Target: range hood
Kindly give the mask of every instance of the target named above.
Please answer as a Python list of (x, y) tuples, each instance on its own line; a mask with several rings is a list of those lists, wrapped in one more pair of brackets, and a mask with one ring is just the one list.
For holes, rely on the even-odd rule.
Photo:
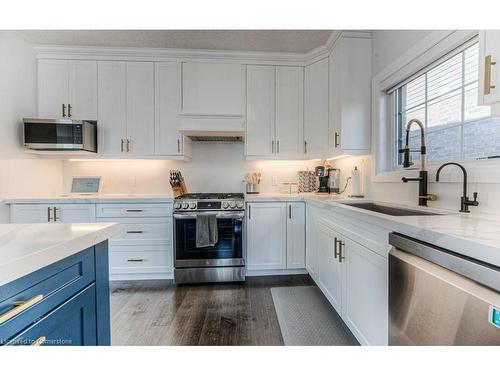
[(181, 117), (181, 122), (179, 131), (196, 142), (242, 142), (245, 134), (245, 128), (244, 117), (239, 115), (234, 116), (230, 115), (189, 115), (183, 114)]

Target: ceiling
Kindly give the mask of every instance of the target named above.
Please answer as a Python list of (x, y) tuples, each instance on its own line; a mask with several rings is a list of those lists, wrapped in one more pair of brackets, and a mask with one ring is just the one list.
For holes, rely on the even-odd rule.
[(325, 44), (333, 30), (29, 30), (31, 31), (19, 31), (27, 40), (34, 44), (41, 44), (71, 46), (120, 47), (170, 48), (187, 49), (228, 50), (245, 51), (304, 53)]

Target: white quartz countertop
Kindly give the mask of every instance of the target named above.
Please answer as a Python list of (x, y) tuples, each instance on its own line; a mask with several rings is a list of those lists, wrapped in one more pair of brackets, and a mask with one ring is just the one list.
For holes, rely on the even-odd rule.
[(114, 223), (67, 224), (0, 224), (0, 286), (26, 275), (110, 238), (118, 232), (118, 225)]
[(246, 195), (246, 202), (285, 201), (303, 201), (324, 209), (335, 210), (336, 214), (346, 214), (388, 229), (431, 244), (495, 265), (500, 267), (500, 216), (480, 215), (472, 213), (461, 213), (453, 211), (415, 206), (408, 206), (385, 202), (375, 202), (385, 205), (437, 213), (440, 215), (410, 216), (391, 216), (343, 204), (358, 201), (372, 202), (371, 200), (355, 198), (351, 199), (343, 196), (336, 196), (324, 194), (305, 193), (301, 194), (270, 194)]
[(65, 194), (60, 196), (32, 198), (34, 197), (20, 198), (12, 198), (4, 199), (2, 203), (11, 204), (50, 204), (93, 203), (166, 203), (173, 202), (173, 196), (166, 194), (97, 194), (93, 195), (73, 194)]

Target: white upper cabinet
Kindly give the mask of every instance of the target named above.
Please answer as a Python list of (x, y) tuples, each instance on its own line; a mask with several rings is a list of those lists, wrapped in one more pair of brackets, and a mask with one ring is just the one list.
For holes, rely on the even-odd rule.
[(275, 151), (275, 68), (272, 66), (247, 66), (247, 108), (246, 112), (247, 116), (247, 130), (245, 139), (247, 156), (256, 156), (266, 158), (274, 157)]
[(303, 158), (305, 149), (304, 140), (304, 69), (301, 67), (276, 67), (276, 153), (278, 158)]
[(38, 64), (38, 102), (39, 104), (38, 113), (41, 118), (61, 118), (67, 116), (68, 92), (68, 85), (69, 77), (67, 60), (40, 60)]
[(178, 156), (185, 155), (189, 150), (188, 146), (190, 141), (179, 132), (179, 117), (181, 102), (181, 66), (179, 62), (160, 62), (155, 64), (155, 155), (169, 155)]
[(478, 84), (479, 104), (489, 105), (497, 103), (500, 103), (500, 30), (485, 30), (479, 32), (479, 46), (480, 50), (479, 55), (479, 79)]
[(329, 58), (330, 60), (329, 66), (330, 72), (329, 77), (330, 93), (329, 156), (334, 156), (342, 154), (364, 154), (369, 153), (371, 140), (371, 39), (359, 37), (354, 38), (342, 36), (337, 42)]
[(69, 61), (69, 91), (68, 116), (76, 119), (89, 120), (97, 120), (97, 65), (96, 61)]
[(182, 113), (188, 115), (236, 116), (244, 116), (245, 110), (245, 65), (241, 64), (206, 62), (182, 62)]
[(63, 60), (40, 60), (38, 64), (38, 90), (39, 116), (46, 118), (70, 118), (86, 120), (97, 120), (97, 61)]
[(328, 150), (329, 111), (329, 102), (328, 57), (305, 67), (305, 95), (304, 122), (304, 135), (306, 158), (319, 158), (326, 157)]
[(126, 136), (126, 62), (110, 61), (98, 61), (98, 152), (101, 154), (118, 154), (124, 151), (124, 144)]
[(247, 104), (246, 155), (250, 158), (300, 159), (304, 157), (303, 118), (303, 67), (288, 67), (258, 66), (248, 65), (247, 70)]
[(150, 155), (154, 153), (154, 68), (152, 62), (127, 62), (127, 73), (126, 77), (127, 97), (126, 103), (127, 131), (127, 142), (126, 146), (127, 152), (133, 155)]

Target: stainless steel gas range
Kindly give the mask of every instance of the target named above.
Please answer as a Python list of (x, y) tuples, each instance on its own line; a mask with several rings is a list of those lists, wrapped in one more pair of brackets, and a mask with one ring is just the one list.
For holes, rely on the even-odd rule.
[[(245, 212), (244, 195), (240, 193), (197, 193), (182, 195), (174, 199), (174, 278), (176, 283), (219, 282), (245, 281), (244, 241), (244, 222)], [(211, 230), (215, 232), (215, 239), (212, 243), (200, 246), (199, 239), (201, 229), (199, 221), (204, 220), (209, 222)]]

